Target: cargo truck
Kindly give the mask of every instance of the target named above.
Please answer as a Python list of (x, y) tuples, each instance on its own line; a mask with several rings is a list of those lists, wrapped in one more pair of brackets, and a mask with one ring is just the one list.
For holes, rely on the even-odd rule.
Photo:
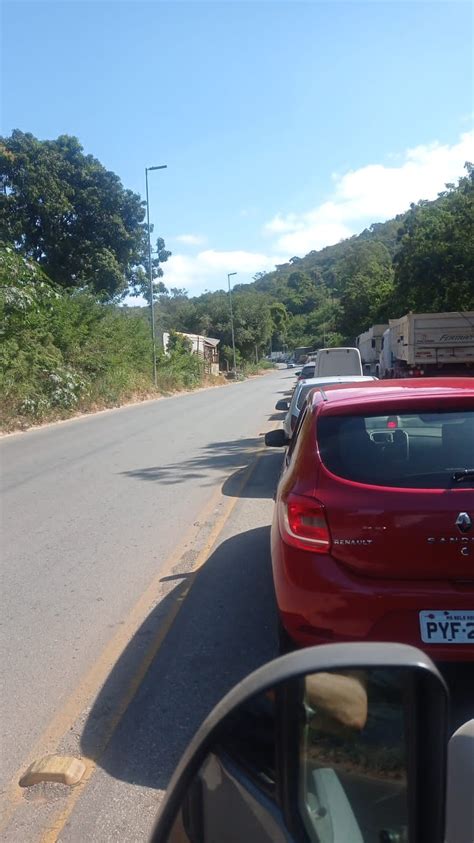
[(397, 378), (423, 376), (474, 376), (474, 310), (464, 312), (452, 312), (416, 314), (411, 312), (398, 319), (390, 319), (388, 328), (383, 335), (379, 363), (379, 376), (383, 378)]
[(356, 338), (356, 345), (360, 353), (364, 374), (369, 375), (378, 375), (380, 354), (382, 345), (382, 340), (384, 333), (388, 328), (388, 324), (379, 324), (373, 326)]

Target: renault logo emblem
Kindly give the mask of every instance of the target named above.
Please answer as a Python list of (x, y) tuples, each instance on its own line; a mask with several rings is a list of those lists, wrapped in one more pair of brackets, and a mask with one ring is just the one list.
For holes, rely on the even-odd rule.
[(466, 533), (471, 529), (472, 525), (472, 520), (468, 513), (464, 512), (460, 512), (458, 516), (455, 523), (456, 525), (462, 533)]

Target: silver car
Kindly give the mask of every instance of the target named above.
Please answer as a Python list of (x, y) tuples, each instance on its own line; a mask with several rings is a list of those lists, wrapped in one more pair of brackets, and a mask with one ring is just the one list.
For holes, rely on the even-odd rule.
[(287, 413), (283, 425), (286, 435), (290, 438), (295, 427), (300, 411), (309, 392), (316, 387), (336, 385), (345, 383), (350, 384), (373, 381), (378, 379), (372, 376), (353, 376), (349, 375), (345, 376), (328, 376), (320, 378), (311, 378), (298, 382), (291, 398), (290, 402), (279, 401), (276, 409), (287, 409)]

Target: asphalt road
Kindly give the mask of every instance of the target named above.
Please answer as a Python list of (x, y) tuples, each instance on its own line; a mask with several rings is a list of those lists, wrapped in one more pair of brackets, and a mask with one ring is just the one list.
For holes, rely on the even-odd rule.
[[(61, 737), (86, 710), (102, 680), (114, 691), (103, 707), (108, 714), (121, 694), (126, 696), (129, 677), (173, 599), (173, 592), (201, 553), (212, 546), (214, 525), (224, 521), (228, 507), (236, 502), (244, 472), (262, 443), (261, 433), (275, 424), (272, 411), (277, 394), (293, 381), (285, 371), (240, 383), (132, 406), (4, 438), (0, 444), (2, 469), (1, 664), (1, 738), (0, 781), (3, 792), (37, 754), (54, 751)], [(199, 635), (218, 644), (215, 627), (217, 604), (198, 621)], [(139, 644), (127, 663), (126, 669), (113, 671), (114, 664), (131, 635)], [(265, 489), (255, 526), (268, 525), (270, 501)], [(26, 836), (22, 826), (13, 825), (12, 840), (30, 840), (37, 813)], [(214, 681), (202, 712), (220, 696), (221, 685)], [(268, 659), (268, 645), (254, 644), (256, 664)], [(250, 612), (242, 593), (235, 592), (236, 612)], [(240, 675), (253, 666), (244, 647)], [(173, 652), (173, 662), (186, 655), (186, 641)], [(184, 726), (172, 718), (167, 727), (178, 736)], [(32, 795), (12, 794), (23, 809)], [(238, 641), (242, 636), (238, 623), (229, 634)], [(281, 456), (269, 454), (264, 458), (275, 467)], [(232, 684), (237, 673), (231, 663), (227, 683)], [(112, 640), (112, 652), (102, 656)], [(228, 617), (224, 601), (219, 608)], [(146, 617), (147, 628), (139, 628)]]
[[(146, 840), (170, 776), (186, 744), (213, 705), (244, 675), (276, 655), (274, 604), (268, 541), (273, 495), (281, 464), (281, 453), (261, 450), (263, 432), (278, 423), (272, 406), (292, 384), (295, 376), (285, 370), (242, 383), (129, 407), (5, 438), (0, 444), (3, 491), (2, 521), (1, 736), (0, 778), (7, 821), (1, 840), (75, 843)], [(86, 787), (74, 790), (58, 785), (38, 785), (25, 791), (13, 786), (29, 761), (49, 751), (89, 758)], [(451, 677), (457, 698), (453, 723), (473, 714), (460, 669)]]

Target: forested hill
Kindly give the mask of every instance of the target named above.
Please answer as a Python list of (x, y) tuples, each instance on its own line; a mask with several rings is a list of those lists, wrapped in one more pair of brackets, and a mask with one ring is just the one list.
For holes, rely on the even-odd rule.
[[(253, 283), (235, 286), (233, 295), (237, 346), (242, 357), (284, 347), (334, 345), (354, 341), (355, 336), (372, 325), (403, 314), (410, 310), (425, 312), (472, 309), (474, 305), (473, 235), (474, 231), (473, 207), (474, 177), (472, 165), (466, 164), (466, 173), (456, 185), (448, 185), (434, 202), (422, 201), (391, 221), (374, 224), (359, 235), (301, 257), (294, 257), (286, 264), (278, 266), (273, 272), (257, 274)], [(224, 290), (189, 299), (184, 290), (172, 290), (158, 297), (160, 327), (208, 333), (221, 338), (223, 354), (229, 356), (230, 328), (227, 294)]]
[(271, 291), (274, 285), (283, 279), (287, 280), (291, 274), (296, 269), (308, 274), (312, 273), (330, 288), (337, 287), (338, 265), (353, 251), (368, 243), (378, 243), (383, 245), (388, 251), (392, 259), (400, 245), (399, 237), (407, 215), (402, 213), (395, 218), (384, 223), (376, 223), (361, 233), (338, 243), (319, 250), (313, 250), (304, 257), (294, 257), (286, 264), (279, 265), (273, 272), (257, 274), (254, 284), (255, 288), (266, 292)]

